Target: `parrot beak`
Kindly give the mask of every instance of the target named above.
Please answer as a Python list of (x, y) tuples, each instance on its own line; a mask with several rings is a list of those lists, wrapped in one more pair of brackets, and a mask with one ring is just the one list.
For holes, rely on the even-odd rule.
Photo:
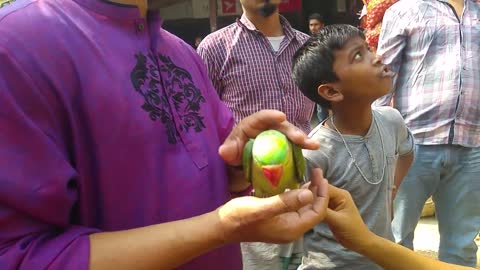
[(267, 165), (262, 167), (262, 170), (265, 176), (273, 188), (277, 188), (278, 186), (283, 173), (283, 166), (281, 165)]

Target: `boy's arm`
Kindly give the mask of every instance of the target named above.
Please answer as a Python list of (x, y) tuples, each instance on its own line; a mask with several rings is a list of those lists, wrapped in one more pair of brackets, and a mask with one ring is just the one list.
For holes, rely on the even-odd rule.
[(372, 233), (371, 236), (368, 247), (364, 248), (360, 253), (369, 258), (387, 270), (405, 270), (409, 269), (424, 270), (473, 270), (474, 268), (459, 266), (438, 261), (419, 254), (409, 249), (388, 240), (380, 237)]
[(394, 200), (398, 189), (399, 188), (401, 183), (408, 172), (409, 168), (410, 168), (414, 158), (414, 153), (413, 151), (408, 154), (399, 157), (396, 164), (396, 168), (394, 178), (394, 185), (392, 193), (392, 197)]
[(462, 266), (458, 266), (438, 261), (416, 253), (413, 251), (376, 235), (370, 231), (364, 223), (356, 207), (350, 194), (346, 191), (329, 185), (329, 208), (327, 214), (326, 221), (339, 243), (346, 247), (367, 257), (382, 267), (387, 270), (408, 270), (412, 269), (419, 270), (473, 270), (475, 269)]
[(395, 197), (398, 189), (405, 176), (406, 176), (413, 162), (414, 158), (414, 139), (413, 135), (410, 131), (406, 125), (404, 120), (401, 114), (395, 108), (391, 108), (388, 110), (392, 112), (391, 116), (394, 124), (396, 128), (394, 129), (396, 133), (396, 152), (398, 155), (398, 159), (396, 163), (392, 195), (392, 201)]

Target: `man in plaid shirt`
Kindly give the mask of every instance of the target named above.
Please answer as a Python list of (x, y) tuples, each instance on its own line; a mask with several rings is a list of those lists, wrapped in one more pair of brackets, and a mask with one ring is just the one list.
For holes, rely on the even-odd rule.
[(439, 260), (469, 266), (476, 266), (476, 247), (474, 239), (480, 229), (480, 49), (480, 0), (402, 0), (391, 7), (385, 14), (377, 52), (397, 75), (392, 92), (376, 103), (382, 105), (388, 105), (393, 99), (393, 105), (401, 112), (407, 125), (415, 136), (415, 161), (399, 189), (395, 201), (395, 217), (393, 221), (393, 231), (397, 242), (409, 248), (413, 248), (413, 235), (425, 201), (432, 195), (435, 202), (440, 234)]
[[(285, 113), (288, 120), (306, 133), (310, 131), (310, 120), (313, 113), (314, 103), (303, 96), (291, 77), (291, 68), (292, 58), (297, 49), (310, 37), (292, 28), (286, 19), (278, 14), (278, 6), (273, 14), (265, 17), (258, 9), (266, 2), (262, 0), (242, 0), (241, 2), (244, 12), (241, 18), (234, 23), (206, 37), (197, 49), (207, 66), (209, 75), (221, 99), (233, 112), (237, 123), (247, 116), (261, 109), (275, 109)], [(270, 5), (279, 4), (281, 1), (271, 1)]]
[[(275, 109), (285, 113), (288, 120), (300, 129), (307, 133), (311, 130), (310, 121), (314, 108), (314, 103), (304, 96), (295, 84), (291, 76), (291, 69), (293, 54), (308, 40), (309, 36), (292, 28), (286, 19), (279, 14), (278, 8), (279, 0), (267, 3), (263, 0), (240, 0), (243, 10), (243, 16), (234, 23), (206, 37), (199, 46), (197, 50), (207, 66), (209, 75), (221, 99), (230, 109), (233, 113), (237, 123), (245, 117), (259, 110), (266, 109)], [(300, 264), (300, 260), (303, 254), (303, 238), (293, 243), (284, 245), (276, 245), (261, 243), (242, 243), (244, 269), (261, 270), (295, 268)]]

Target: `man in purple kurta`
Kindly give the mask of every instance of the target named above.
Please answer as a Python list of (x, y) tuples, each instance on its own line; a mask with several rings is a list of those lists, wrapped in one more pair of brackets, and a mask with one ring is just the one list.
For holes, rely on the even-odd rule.
[[(230, 198), (225, 162), (217, 151), (232, 129), (234, 120), (213, 89), (201, 60), (189, 46), (161, 28), (162, 19), (153, 12), (143, 16), (136, 6), (93, 0), (21, 0), (0, 10), (0, 269), (118, 269), (132, 263), (136, 269), (143, 269), (170, 260), (169, 268), (176, 267), (205, 252), (210, 251), (184, 265), (179, 269), (242, 269), (239, 245), (230, 243), (246, 240), (230, 236), (234, 241), (214, 241), (223, 226), (245, 212), (235, 204), (232, 210), (216, 210)], [(276, 241), (271, 237), (259, 238)]]
[[(193, 50), (174, 36), (161, 29), (161, 19), (153, 15), (142, 19), (137, 9), (95, 0), (81, 0), (69, 1), (39, 0), (21, 2), (0, 11), (0, 131), (0, 225), (0, 240), (1, 260), (9, 270), (19, 266), (34, 269), (66, 265), (83, 269), (88, 260), (89, 246), (88, 235), (94, 232), (122, 230), (195, 216), (213, 210), (227, 201), (229, 197), (224, 161), (217, 155), (217, 150), (232, 128), (232, 116), (220, 102), (211, 87), (202, 62)], [(236, 245), (219, 249), (192, 262), (184, 269), (200, 269), (207, 261), (241, 270), (239, 249)]]

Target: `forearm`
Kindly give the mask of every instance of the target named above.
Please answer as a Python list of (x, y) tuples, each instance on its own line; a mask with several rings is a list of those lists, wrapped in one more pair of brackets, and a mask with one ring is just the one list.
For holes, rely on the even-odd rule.
[(193, 258), (218, 247), (224, 243), (224, 239), (221, 233), (219, 220), (216, 211), (211, 213), (188, 219), (124, 231), (92, 234), (90, 237), (90, 270), (117, 269), (115, 270), (130, 269), (135, 269), (139, 270), (150, 269), (173, 269), (189, 261)]
[(402, 156), (400, 156), (397, 162), (396, 167), (394, 179), (394, 185), (398, 188), (406, 175), (408, 172), (412, 163), (413, 163), (414, 156), (413, 151), (412, 153)]
[(370, 239), (368, 244), (367, 244), (358, 252), (369, 258), (387, 270), (408, 270), (412, 269), (419, 270), (468, 270), (473, 268), (466, 267), (449, 264), (432, 259), (416, 253), (409, 249), (378, 236), (373, 234), (365, 239)]

